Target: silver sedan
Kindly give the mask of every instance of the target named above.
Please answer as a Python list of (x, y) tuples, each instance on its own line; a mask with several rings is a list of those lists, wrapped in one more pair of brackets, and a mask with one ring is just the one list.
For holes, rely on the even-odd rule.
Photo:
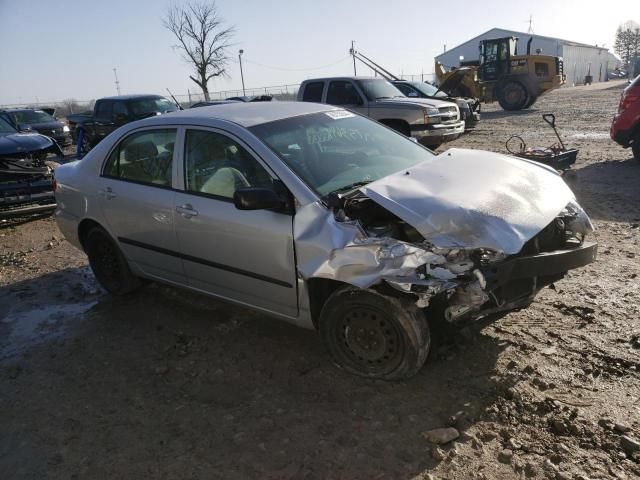
[(343, 109), (307, 103), (281, 102), (218, 105), (183, 111), (130, 123), (111, 134), (83, 159), (56, 169), (57, 223), (68, 240), (86, 253), (98, 282), (112, 294), (127, 294), (139, 287), (143, 278), (194, 290), (276, 316), (303, 327), (317, 329), (334, 362), (345, 370), (368, 377), (398, 379), (414, 375), (425, 362), (430, 346), (430, 326), (437, 322), (459, 325), (491, 314), (528, 306), (540, 289), (562, 278), (566, 272), (594, 260), (597, 246), (586, 239), (594, 227), (560, 176), (550, 169), (533, 162), (488, 152), (452, 149), (438, 155), (378, 123)]

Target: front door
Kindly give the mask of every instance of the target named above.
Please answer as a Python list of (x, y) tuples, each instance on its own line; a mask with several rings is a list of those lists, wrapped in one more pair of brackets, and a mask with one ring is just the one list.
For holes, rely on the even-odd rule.
[(237, 188), (252, 186), (274, 188), (274, 176), (237, 140), (222, 132), (187, 128), (184, 145), (184, 192), (176, 192), (175, 202), (177, 235), (188, 283), (195, 288), (225, 298), (290, 317), (297, 316), (297, 296), (292, 219), (291, 214), (265, 210), (246, 211), (235, 209), (233, 195)]
[(99, 193), (103, 198), (101, 202), (103, 212), (112, 235), (116, 238), (129, 262), (149, 276), (180, 284), (185, 284), (182, 262), (177, 253), (178, 247), (175, 233), (174, 192), (172, 185), (176, 128), (155, 128), (134, 133), (123, 139), (112, 152), (104, 167), (100, 180)]

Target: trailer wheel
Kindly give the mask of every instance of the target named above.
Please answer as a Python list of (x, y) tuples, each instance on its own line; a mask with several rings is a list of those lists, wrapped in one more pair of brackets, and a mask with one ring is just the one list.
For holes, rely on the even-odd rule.
[(335, 364), (346, 371), (364, 377), (388, 380), (398, 380), (408, 378), (417, 373), (426, 360), (431, 342), (428, 324), (424, 313), (412, 302), (405, 299), (388, 296), (372, 290), (365, 290), (349, 286), (336, 290), (327, 300), (321, 312), (319, 323), (319, 332), (324, 343)]
[(526, 107), (529, 100), (529, 95), (524, 85), (517, 81), (510, 81), (498, 88), (497, 96), (500, 106), (507, 111), (513, 111), (520, 110)]

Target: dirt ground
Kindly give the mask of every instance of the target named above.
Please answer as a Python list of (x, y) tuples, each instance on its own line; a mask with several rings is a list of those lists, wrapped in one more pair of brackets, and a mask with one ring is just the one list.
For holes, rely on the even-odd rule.
[[(507, 315), (493, 324), (464, 330), (454, 342), (433, 349), (426, 367), (408, 382), (392, 383), (365, 380), (343, 373), (330, 364), (317, 335), (249, 311), (165, 286), (150, 285), (131, 298), (111, 298), (97, 286), (83, 255), (65, 242), (51, 217), (28, 222), (4, 222), (0, 237), (0, 477), (8, 479), (182, 479), (306, 479), (533, 478), (579, 479), (640, 478), (640, 411), (640, 244), (640, 164), (607, 137), (623, 84), (619, 82), (555, 90), (527, 112), (507, 113), (487, 105), (478, 128), (452, 145), (504, 152), (505, 139), (519, 133), (531, 144), (546, 146), (556, 141), (539, 114), (553, 110), (567, 144), (580, 149), (577, 165), (565, 178), (596, 225), (600, 256), (595, 264), (572, 272), (552, 288), (544, 289), (530, 308)], [(451, 424), (460, 431), (459, 439), (442, 447), (432, 446), (421, 433)]]

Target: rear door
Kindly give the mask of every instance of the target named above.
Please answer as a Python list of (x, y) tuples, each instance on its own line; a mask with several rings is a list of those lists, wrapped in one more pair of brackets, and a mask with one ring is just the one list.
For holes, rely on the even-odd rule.
[(292, 215), (268, 210), (243, 211), (236, 209), (233, 202), (233, 194), (237, 188), (251, 186), (277, 188), (275, 177), (240, 139), (220, 130), (189, 128), (185, 133), (182, 174), (184, 192), (176, 192), (175, 203), (176, 213), (176, 230), (188, 283), (192, 287), (224, 298), (290, 317), (297, 316), (297, 297)]
[(175, 283), (184, 284), (185, 280), (176, 240), (175, 227), (173, 178), (175, 174), (174, 152), (177, 136), (177, 128), (150, 128), (132, 133), (119, 142), (108, 157), (99, 180), (99, 193), (102, 197), (101, 206), (111, 232), (117, 239), (127, 259), (147, 275)]

